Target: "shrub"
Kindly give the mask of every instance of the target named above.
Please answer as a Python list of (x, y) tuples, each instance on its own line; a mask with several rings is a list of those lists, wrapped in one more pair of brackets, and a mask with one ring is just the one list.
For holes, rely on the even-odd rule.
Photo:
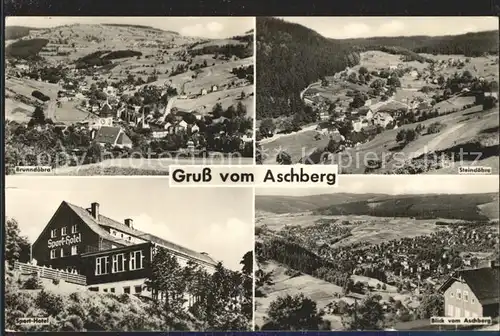
[(63, 326), (61, 329), (64, 331), (83, 331), (84, 329), (84, 323), (81, 317), (75, 315), (71, 315), (64, 321)]
[(81, 301), (81, 298), (79, 293), (78, 292), (74, 292), (69, 295), (69, 299), (78, 303)]
[(55, 278), (57, 279), (53, 279), (52, 282), (53, 284), (57, 286), (58, 284), (59, 286), (60, 280), (59, 278)]
[(85, 317), (85, 311), (81, 305), (77, 304), (70, 304), (67, 308), (67, 310), (68, 314), (83, 317), (81, 318)]
[(438, 122), (436, 122), (431, 124), (430, 124), (427, 129), (427, 134), (432, 134), (439, 133), (445, 126), (442, 124)]
[(42, 289), (43, 287), (42, 283), (38, 275), (35, 275), (26, 280), (26, 281), (22, 286), (23, 289), (32, 289), (30, 290)]
[(118, 296), (118, 301), (121, 303), (125, 304), (130, 303), (131, 299), (129, 295), (127, 294), (122, 294)]
[(35, 301), (37, 306), (45, 311), (52, 316), (57, 316), (64, 308), (63, 298), (59, 295), (50, 293), (43, 290), (37, 295)]

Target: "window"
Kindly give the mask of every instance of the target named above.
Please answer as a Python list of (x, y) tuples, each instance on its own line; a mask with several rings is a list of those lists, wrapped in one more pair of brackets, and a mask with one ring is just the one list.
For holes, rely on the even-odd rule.
[(115, 293), (115, 288), (110, 288), (110, 292), (113, 293)]
[(475, 298), (472, 298), (471, 301), (472, 304), (476, 303), (475, 302)]
[(125, 295), (126, 294), (130, 294), (130, 288), (128, 285), (127, 287), (123, 287)]
[(129, 265), (129, 270), (135, 270), (142, 269), (143, 267), (143, 254), (142, 250), (138, 250), (140, 251), (136, 251), (130, 252)]
[(451, 292), (450, 295), (452, 299), (454, 296), (454, 292)]
[(50, 250), (50, 259), (55, 259), (56, 257), (56, 250), (54, 249), (52, 250)]
[(71, 255), (77, 255), (78, 253), (78, 246), (76, 245), (72, 246), (71, 247)]
[(459, 307), (455, 307), (455, 315), (454, 313), (453, 317), (462, 317), (461, 314), (461, 309)]
[(125, 258), (124, 254), (118, 254), (112, 256), (112, 273), (122, 272), (125, 271)]
[(57, 235), (57, 229), (52, 229), (51, 232), (51, 238), (55, 238)]
[[(465, 302), (468, 302), (468, 291), (464, 291), (463, 295), (465, 296), (463, 298)], [(467, 315), (466, 317), (468, 317)]]
[(121, 235), (121, 238), (124, 238), (123, 232)]
[(61, 259), (63, 257), (65, 257), (64, 250), (64, 248), (61, 248), (60, 251), (60, 255)]
[(104, 287), (103, 292), (108, 292), (108, 290), (109, 289), (105, 288)]
[(107, 268), (108, 262), (108, 258), (107, 256), (105, 257), (97, 257), (96, 260), (96, 264), (95, 275), (100, 275), (109, 273), (108, 272)]
[(130, 236), (128, 236), (128, 240), (131, 241), (132, 239), (132, 237)]
[(117, 246), (112, 244), (111, 247), (113, 249), (117, 248)]
[(138, 294), (142, 293), (142, 286), (135, 286), (134, 289), (135, 289), (135, 293)]
[(448, 308), (447, 314), (449, 317), (453, 317), (454, 311), (453, 307), (454, 309), (454, 306), (450, 304), (449, 303)]
[(455, 290), (457, 291), (457, 299), (460, 300), (461, 300), (461, 295), (462, 297), (461, 290), (459, 289)]
[(67, 227), (62, 227), (61, 230), (61, 236), (66, 236), (67, 234)]
[(89, 287), (90, 292), (91, 291), (98, 292), (99, 291), (99, 287)]
[(78, 232), (77, 227), (77, 225), (72, 225), (71, 229), (71, 233), (74, 234)]

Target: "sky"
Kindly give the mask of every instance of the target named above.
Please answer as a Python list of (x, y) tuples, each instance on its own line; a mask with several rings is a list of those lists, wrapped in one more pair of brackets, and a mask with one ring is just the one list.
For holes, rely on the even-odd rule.
[(189, 36), (211, 38), (225, 38), (242, 34), (254, 28), (254, 17), (29, 17), (13, 16), (11, 17), (6, 17), (6, 26), (24, 26), (40, 28), (48, 28), (62, 25), (77, 24), (100, 24), (104, 23), (127, 24), (141, 25), (178, 32), (182, 35)]
[(405, 36), (426, 35), (430, 36), (449, 35), (457, 35), (469, 32), (474, 32), (490, 30), (498, 30), (499, 26), (499, 22), (497, 17), (467, 17), (461, 16), (459, 17), (282, 17), (283, 20), (300, 24), (314, 30), (325, 37), (341, 39), (346, 38), (359, 38), (381, 36)]
[(222, 261), (225, 266), (234, 270), (241, 270), (240, 261), (244, 254), (253, 249), (253, 192), (251, 188), (169, 188), (167, 178), (125, 178), (121, 177), (109, 178), (94, 177), (90, 178), (66, 177), (6, 177), (6, 216), (17, 219), (22, 234), (34, 242), (63, 200), (88, 209), (92, 202), (99, 202), (101, 214), (120, 222), (127, 218), (133, 219), (134, 227), (199, 252), (205, 252), (218, 261)]
[(499, 175), (413, 175), (409, 176), (405, 175), (340, 175), (338, 178), (338, 186), (326, 188), (325, 187), (315, 188), (256, 188), (256, 195), (300, 196), (336, 193), (352, 193), (356, 194), (375, 193), (394, 195), (409, 194), (456, 194), (479, 193), (499, 193)]

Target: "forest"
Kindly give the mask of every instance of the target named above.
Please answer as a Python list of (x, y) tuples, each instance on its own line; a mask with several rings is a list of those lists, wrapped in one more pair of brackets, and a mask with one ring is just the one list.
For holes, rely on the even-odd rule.
[(458, 54), (470, 57), (476, 57), (486, 54), (498, 55), (499, 47), (498, 31), (485, 31), (451, 36), (411, 36), (361, 38), (355, 39), (337, 40), (352, 46), (369, 50), (377, 49), (383, 46), (388, 47), (397, 47), (406, 49), (415, 53), (442, 54)]
[(341, 43), (327, 39), (310, 29), (298, 24), (290, 23), (280, 19), (262, 17), (257, 19), (257, 57), (259, 66), (257, 68), (257, 101), (258, 119), (273, 118), (280, 116), (293, 116), (297, 115), (296, 119), (308, 119), (304, 115), (305, 107), (300, 99), (300, 92), (310, 84), (323, 76), (327, 76), (359, 63), (359, 54), (348, 49)]
[(323, 215), (346, 215), (350, 214), (375, 216), (384, 217), (413, 217), (419, 219), (434, 219), (441, 218), (486, 221), (489, 219), (480, 210), (478, 206), (487, 203), (492, 202), (493, 198), (491, 194), (481, 194), (477, 195), (428, 195), (425, 197), (420, 196), (392, 197), (375, 201), (369, 201), (353, 202), (320, 208), (313, 212)]
[(37, 57), (39, 52), (48, 44), (49, 40), (45, 39), (31, 39), (29, 40), (19, 40), (9, 45), (5, 49), (5, 56), (7, 57), (23, 59), (33, 59)]

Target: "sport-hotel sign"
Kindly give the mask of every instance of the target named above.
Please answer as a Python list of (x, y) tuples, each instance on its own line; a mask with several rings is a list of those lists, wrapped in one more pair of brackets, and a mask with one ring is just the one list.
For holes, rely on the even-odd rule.
[(48, 241), (48, 248), (50, 249), (61, 246), (62, 245), (71, 245), (82, 242), (81, 241), (81, 233), (77, 233), (79, 234), (74, 234), (70, 236), (69, 235), (62, 238), (54, 241), (50, 239)]

